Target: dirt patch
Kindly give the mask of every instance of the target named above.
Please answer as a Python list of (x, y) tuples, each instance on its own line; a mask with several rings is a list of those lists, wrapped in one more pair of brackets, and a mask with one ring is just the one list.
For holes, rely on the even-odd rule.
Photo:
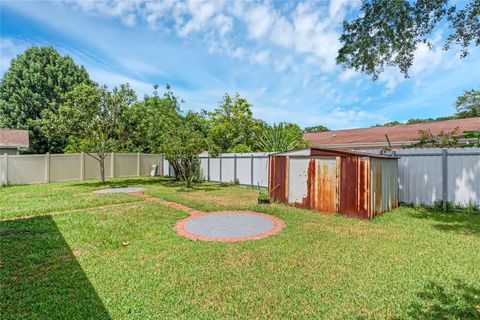
[(338, 226), (326, 225), (325, 223), (313, 222), (307, 222), (303, 224), (303, 228), (309, 229), (310, 230), (315, 229), (321, 231), (327, 232), (343, 236), (368, 234), (372, 235), (383, 236), (389, 235), (389, 233), (385, 230), (369, 228), (364, 226), (359, 225), (345, 226)]
[(252, 195), (244, 195), (240, 194), (236, 197), (232, 197), (231, 195), (227, 195), (223, 196), (219, 195), (214, 195), (202, 192), (196, 192), (183, 195), (185, 198), (191, 200), (208, 202), (212, 202), (216, 204), (227, 206), (246, 206), (255, 204), (255, 199), (252, 199)]
[(225, 257), (224, 263), (229, 267), (234, 268), (244, 267), (249, 265), (252, 263), (253, 259), (253, 254), (249, 251), (245, 251), (238, 254), (236, 254), (228, 253)]

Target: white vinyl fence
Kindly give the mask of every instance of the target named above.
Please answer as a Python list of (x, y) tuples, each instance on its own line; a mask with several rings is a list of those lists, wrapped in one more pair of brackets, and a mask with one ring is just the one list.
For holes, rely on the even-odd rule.
[[(0, 155), (0, 185), (13, 184), (24, 184), (59, 181), (84, 180), (89, 179), (100, 178), (100, 173), (99, 164), (97, 160), (84, 153), (70, 154), (47, 154), (36, 155)], [(159, 165), (157, 175), (163, 175), (163, 159), (162, 155), (156, 154), (126, 153), (110, 153), (105, 160), (105, 173), (107, 178), (118, 177), (143, 176), (149, 175), (153, 164)]]
[[(236, 181), (242, 185), (268, 187), (268, 157), (269, 153), (226, 153), (214, 158), (208, 155), (200, 155), (201, 171), (204, 180), (207, 181), (233, 183)], [(173, 171), (166, 160), (163, 168), (165, 175), (173, 176)]]
[[(423, 149), (399, 149), (394, 151), (394, 154), (400, 157), (399, 162), (399, 201), (410, 204), (417, 204), (432, 205), (438, 201), (442, 201), (445, 207), (447, 201), (464, 206), (472, 203), (480, 206), (480, 148), (427, 148)], [(373, 152), (378, 153), (378, 150), (366, 150), (366, 152)]]
[[(446, 206), (446, 201), (466, 206), (471, 203), (480, 205), (480, 148), (451, 148), (447, 149), (435, 148), (423, 149), (395, 149), (395, 155), (399, 156), (399, 201), (404, 203), (415, 204), (433, 205), (436, 201), (442, 201)], [(223, 154), (216, 158), (205, 155), (200, 155), (201, 166), (203, 176), (206, 181), (225, 182), (234, 182), (237, 178), (240, 184), (264, 187), (268, 187), (268, 153), (244, 153), (242, 154)], [(166, 160), (164, 166), (164, 174), (169, 175), (174, 175)], [(363, 152), (378, 153), (381, 150), (358, 150)]]

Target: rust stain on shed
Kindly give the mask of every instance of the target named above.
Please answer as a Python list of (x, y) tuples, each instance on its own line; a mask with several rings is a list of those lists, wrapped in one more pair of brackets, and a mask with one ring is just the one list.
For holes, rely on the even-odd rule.
[[(398, 206), (398, 175), (397, 158), (378, 155), (371, 155), (330, 149), (308, 148), (271, 156), (269, 176), (269, 189), (271, 197), (277, 201), (289, 204), (293, 206), (329, 213), (337, 212), (348, 216), (366, 219), (372, 219), (377, 215)], [(290, 161), (295, 160), (295, 165), (290, 166)]]

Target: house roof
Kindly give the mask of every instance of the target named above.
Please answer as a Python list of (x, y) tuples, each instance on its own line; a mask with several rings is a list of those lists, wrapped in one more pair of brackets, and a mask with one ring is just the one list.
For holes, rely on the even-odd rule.
[(28, 130), (22, 130), (10, 129), (0, 128), (0, 147), (7, 147), (24, 148), (28, 148), (29, 144), (29, 135)]
[(442, 130), (446, 132), (452, 131), (457, 127), (459, 128), (460, 136), (462, 136), (464, 131), (480, 131), (480, 117), (475, 118), (458, 119), (434, 122), (403, 125), (399, 125), (388, 127), (376, 127), (340, 130), (316, 133), (304, 133), (304, 139), (310, 142), (312, 146), (330, 146), (334, 147), (351, 146), (388, 146), (385, 135), (387, 135), (392, 145), (410, 144), (419, 141), (419, 130), (430, 130), (433, 135), (438, 135)]
[(399, 157), (385, 155), (360, 152), (349, 151), (336, 149), (327, 148), (323, 148), (309, 147), (310, 148), (297, 149), (284, 152), (274, 153), (269, 156), (288, 156), (292, 157), (317, 156), (358, 156), (363, 157), (382, 158), (395, 159)]

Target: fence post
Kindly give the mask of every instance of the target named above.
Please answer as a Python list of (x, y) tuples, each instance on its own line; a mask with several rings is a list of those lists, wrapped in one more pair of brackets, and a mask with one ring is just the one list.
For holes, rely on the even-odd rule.
[(220, 153), (219, 158), (219, 171), (220, 169), (219, 176), (219, 182), (222, 183), (222, 156)]
[(442, 192), (443, 190), (442, 203), (443, 211), (447, 211), (448, 191), (448, 166), (447, 153), (447, 149), (442, 149)]
[(115, 176), (115, 153), (113, 152), (111, 152), (111, 178), (114, 178)]
[(236, 185), (237, 179), (237, 156), (235, 152), (234, 157), (234, 182)]
[(82, 182), (85, 178), (85, 155), (83, 151), (82, 151), (80, 155), (80, 179)]
[(210, 181), (210, 156), (208, 153), (207, 158), (207, 181)]
[(141, 153), (137, 152), (137, 176), (140, 176), (140, 164), (141, 166), (140, 158), (140, 154)]
[(255, 155), (251, 154), (251, 186), (253, 189), (254, 185), (254, 156)]
[(2, 184), (4, 185), (8, 185), (8, 154), (6, 153), (4, 153), (3, 158), (4, 165), (3, 168), (3, 175)]
[(50, 180), (50, 155), (48, 151), (45, 155), (45, 182), (47, 182), (47, 184)]

